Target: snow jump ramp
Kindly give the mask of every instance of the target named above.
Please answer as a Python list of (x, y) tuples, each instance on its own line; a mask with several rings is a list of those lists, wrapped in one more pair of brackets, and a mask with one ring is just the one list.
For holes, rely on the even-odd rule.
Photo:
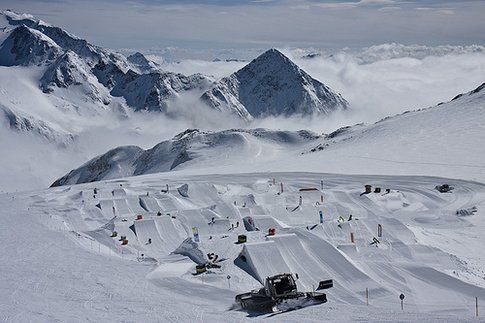
[(290, 273), (291, 271), (280, 252), (275, 242), (273, 241), (263, 241), (265, 242), (246, 243), (243, 248), (239, 256), (234, 261), (235, 265), (245, 271), (250, 275), (263, 284), (266, 277), (282, 273)]

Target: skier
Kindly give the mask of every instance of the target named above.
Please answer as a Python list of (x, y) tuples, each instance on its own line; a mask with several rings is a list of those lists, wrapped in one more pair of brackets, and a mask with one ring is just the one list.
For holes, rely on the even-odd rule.
[(152, 239), (150, 238), (149, 237), (147, 244), (147, 245), (152, 243)]
[(353, 220), (352, 219), (352, 214), (350, 214), (348, 220), (349, 221)]

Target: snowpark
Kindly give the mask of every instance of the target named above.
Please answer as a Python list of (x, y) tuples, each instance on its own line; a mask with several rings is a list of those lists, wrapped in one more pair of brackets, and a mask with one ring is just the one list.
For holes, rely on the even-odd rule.
[[(406, 321), (477, 321), (485, 311), (485, 255), (482, 236), (485, 223), (480, 213), (485, 205), (485, 185), (476, 182), (429, 177), (336, 175), (316, 173), (258, 173), (253, 174), (190, 176), (171, 174), (154, 174), (115, 180), (52, 188), (44, 191), (0, 195), (0, 204), (8, 216), (3, 218), (5, 229), (0, 238), (3, 247), (2, 262), (7, 269), (1, 279), (2, 293), (9, 291), (9, 297), (2, 296), (1, 311), (3, 320), (34, 321), (72, 320), (201, 321), (213, 320), (236, 321), (266, 318), (281, 321), (401, 320)], [(329, 302), (285, 313), (255, 315), (237, 308), (234, 302), (235, 295), (260, 287), (265, 277), (283, 272), (298, 273), (298, 289), (311, 291), (320, 280), (333, 279), (334, 287), (326, 291)], [(447, 193), (440, 193), (434, 186), (448, 182), (454, 189)], [(372, 185), (371, 193), (365, 195), (364, 185)], [(217, 255), (217, 261), (209, 262), (208, 254)], [(239, 236), (246, 236), (247, 243), (238, 243)], [(402, 311), (399, 294), (405, 294)], [(196, 265), (204, 267), (198, 275)]]
[[(485, 6), (478, 1), (455, 2), (382, 0), (256, 1), (192, 1), (188, 5), (171, 1), (112, 1), (111, 10), (87, 7), (83, 1), (10, 1), (13, 10), (0, 8), (0, 204), (0, 321), (5, 322), (257, 322), (261, 321), (294, 322), (400, 321), (407, 322), (484, 322), (485, 312), (485, 183), (485, 105), (483, 15)], [(303, 27), (298, 36), (282, 28), (280, 9), (291, 18), (291, 29)], [(415, 28), (415, 36), (391, 35), (399, 16), (403, 20), (398, 32)], [(231, 18), (214, 33), (207, 30), (224, 16)], [(423, 42), (439, 46), (411, 44), (425, 34), (430, 37)], [(319, 24), (330, 11), (331, 28)], [(343, 44), (330, 49), (332, 33)], [(355, 31), (379, 35), (366, 41)], [(40, 18), (22, 12), (36, 2), (32, 9)], [(392, 24), (374, 24), (385, 15)], [(258, 35), (239, 35), (254, 28)], [(316, 31), (316, 44), (306, 37)], [(307, 11), (302, 22), (293, 18)], [(371, 21), (373, 26), (358, 26), (363, 21)]]

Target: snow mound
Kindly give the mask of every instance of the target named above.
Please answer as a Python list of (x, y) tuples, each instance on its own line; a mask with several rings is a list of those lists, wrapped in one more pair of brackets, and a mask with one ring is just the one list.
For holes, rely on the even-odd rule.
[[(484, 219), (480, 213), (485, 202), (485, 186), (479, 182), (419, 176), (369, 176), (294, 172), (281, 173), (269, 172), (195, 176), (183, 172), (175, 174), (158, 174), (19, 193), (0, 194), (2, 211), (0, 242), (7, 247), (2, 273), (7, 279), (4, 285), (14, 290), (29, 291), (21, 295), (13, 294), (15, 306), (11, 306), (10, 298), (0, 298), (6, 316), (11, 317), (23, 310), (22, 319), (37, 321), (42, 311), (28, 311), (32, 306), (49, 307), (51, 317), (64, 321), (74, 316), (92, 320), (106, 318), (106, 306), (115, 307), (117, 320), (129, 320), (172, 317), (192, 321), (203, 313), (205, 320), (245, 320), (248, 313), (228, 309), (234, 301), (235, 295), (259, 288), (267, 276), (284, 273), (298, 274), (298, 290), (305, 292), (314, 290), (322, 280), (333, 279), (333, 288), (325, 290), (328, 300), (326, 304), (284, 314), (287, 321), (321, 321), (322, 317), (336, 321), (362, 320), (375, 321), (384, 320), (419, 321), (425, 317), (440, 321), (472, 320), (476, 297), (485, 298), (483, 233)], [(266, 217), (254, 215), (254, 221), (275, 219), (281, 224), (270, 237), (265, 231), (246, 231), (242, 222), (245, 216), (241, 210), (256, 207), (269, 211)], [(315, 204), (320, 195), (305, 195), (298, 214), (285, 211), (284, 202), (298, 200), (302, 188), (319, 185), (322, 178), (325, 183), (323, 204)], [(54, 275), (75, 290), (75, 302), (55, 285), (32, 287), (32, 282), (48, 281)], [(364, 183), (394, 188), (389, 194), (375, 193), (359, 196)], [(454, 183), (454, 194), (442, 194), (432, 188), (438, 180)], [(455, 210), (466, 209), (476, 204), (476, 216), (456, 217)], [(76, 300), (87, 300), (94, 294), (92, 311), (80, 310)], [(422, 205), (426, 208), (411, 208), (401, 203), (386, 206), (384, 198)], [(181, 197), (176, 189), (185, 183), (191, 188), (188, 197)], [(16, 261), (20, 255), (36, 270), (25, 271), (25, 261)], [(196, 272), (196, 265), (207, 264), (207, 272)], [(406, 295), (403, 312), (398, 297), (402, 293)], [(185, 310), (188, 303), (199, 306), (195, 312)], [(281, 193), (275, 184), (284, 183), (285, 190)], [(246, 243), (238, 243), (240, 234), (247, 237)], [(129, 301), (119, 305), (124, 295), (130, 295)], [(186, 138), (196, 135), (191, 131), (179, 136)], [(52, 258), (43, 257), (47, 245)], [(326, 214), (321, 224), (319, 219), (320, 209)], [(86, 268), (91, 268), (95, 275), (86, 275)], [(347, 212), (352, 212), (354, 219), (347, 220)], [(343, 223), (337, 221), (342, 214), (346, 217)], [(111, 298), (103, 286), (110, 286)], [(245, 208), (240, 205), (241, 199), (247, 202)], [(300, 223), (314, 224), (310, 229)], [(130, 312), (122, 312), (127, 305)], [(380, 243), (372, 244), (376, 237)]]

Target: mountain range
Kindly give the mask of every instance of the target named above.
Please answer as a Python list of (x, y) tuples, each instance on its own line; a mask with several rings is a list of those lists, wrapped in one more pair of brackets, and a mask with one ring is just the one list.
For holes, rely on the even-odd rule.
[[(96, 139), (111, 140), (106, 138), (85, 135), (93, 128), (106, 128), (112, 120), (134, 119), (138, 116), (167, 116), (170, 121), (187, 117), (187, 111), (178, 115), (181, 101), (192, 97), (188, 111), (197, 119), (201, 110), (208, 109), (216, 123), (224, 124), (227, 115), (244, 122), (275, 116), (293, 117), (312, 116), (326, 117), (335, 112), (349, 109), (349, 104), (342, 96), (308, 74), (277, 49), (269, 49), (232, 74), (217, 80), (210, 76), (199, 74), (185, 75), (164, 70), (162, 65), (151, 61), (140, 52), (127, 56), (96, 46), (63, 30), (28, 15), (5, 11), (0, 16), (0, 119), (12, 133), (27, 133), (63, 148), (69, 147), (69, 154), (76, 151), (80, 136), (89, 139), (89, 149), (76, 156), (79, 162), (98, 155), (54, 182), (54, 186), (80, 183), (159, 172), (183, 171), (210, 172), (215, 168), (221, 172), (301, 170), (302, 165), (312, 171), (394, 174), (402, 169), (402, 173), (445, 174), (450, 177), (460, 177), (464, 174), (471, 178), (481, 178), (481, 153), (475, 153), (477, 145), (484, 140), (483, 121), (485, 101), (483, 85), (470, 92), (458, 95), (451, 102), (390, 117), (370, 125), (361, 124), (345, 127), (326, 135), (305, 131), (281, 131), (262, 129), (235, 129), (219, 131), (188, 129), (167, 140), (153, 140), (149, 149), (140, 144), (107, 149), (125, 143), (97, 145)], [(61, 170), (61, 174), (73, 168), (72, 162)], [(34, 147), (40, 150), (52, 150), (52, 146)], [(138, 135), (138, 129), (134, 127), (127, 133)]]
[[(245, 121), (268, 116), (295, 116), (326, 115), (336, 110), (349, 108), (347, 101), (322, 83), (314, 79), (276, 49), (271, 49), (261, 55), (237, 72), (218, 81), (202, 74), (186, 75), (166, 71), (158, 64), (149, 60), (142, 54), (137, 52), (127, 57), (115, 52), (92, 44), (58, 27), (51, 25), (26, 14), (18, 14), (8, 10), (1, 13), (0, 23), (3, 33), (0, 38), (0, 65), (7, 68), (2, 70), (7, 73), (9, 68), (20, 79), (30, 73), (28, 82), (37, 83), (42, 93), (38, 94), (41, 99), (52, 102), (51, 113), (66, 113), (70, 110), (77, 115), (101, 115), (112, 113), (126, 117), (133, 111), (146, 111), (172, 115), (178, 115), (177, 108), (169, 109), (179, 99), (194, 94), (201, 97), (192, 109), (194, 113), (206, 108), (236, 117)], [(47, 121), (45, 115), (33, 113), (30, 109), (0, 97), (0, 102), (14, 115), (32, 120), (32, 129)], [(68, 127), (61, 121), (58, 126), (71, 136), (75, 136), (76, 126)]]
[(472, 91), (456, 96), (453, 100), (429, 108), (410, 111), (384, 119), (370, 125), (359, 124), (342, 128), (326, 135), (320, 135), (307, 131), (274, 131), (263, 129), (246, 130), (236, 129), (217, 132), (206, 132), (198, 130), (188, 130), (147, 150), (134, 146), (118, 147), (93, 159), (54, 182), (53, 186), (66, 185), (184, 169), (205, 172), (217, 165), (217, 171), (222, 171), (227, 164), (232, 171), (257, 171), (261, 169), (293, 171), (301, 170), (302, 165), (311, 172), (332, 169), (336, 172), (343, 167), (357, 173), (367, 172), (396, 173), (400, 169), (412, 169), (417, 173), (432, 174), (437, 171), (445, 173), (458, 174), (465, 168), (468, 173), (477, 174), (483, 170), (480, 153), (475, 153), (478, 143), (485, 140), (485, 83)]

